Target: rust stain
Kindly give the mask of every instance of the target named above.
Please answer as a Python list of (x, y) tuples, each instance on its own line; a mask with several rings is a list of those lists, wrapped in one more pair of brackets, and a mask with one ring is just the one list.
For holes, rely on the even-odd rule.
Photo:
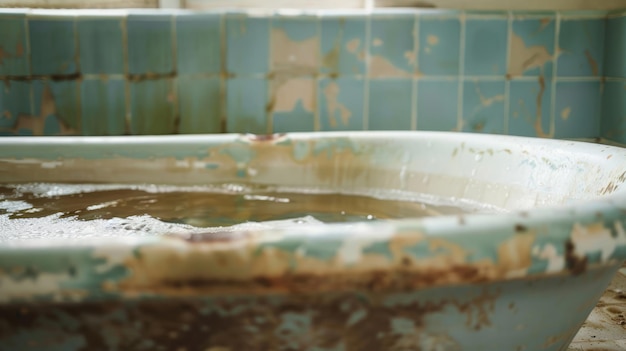
[(594, 76), (598, 76), (599, 73), (597, 61), (595, 60), (588, 49), (584, 51), (586, 58)]
[[(95, 301), (78, 304), (44, 304), (36, 305), (20, 304), (0, 306), (0, 314), (7, 317), (7, 327), (0, 331), (0, 337), (4, 339), (29, 328), (55, 334), (55, 338), (29, 341), (29, 346), (44, 349), (80, 334), (85, 338), (85, 346), (81, 350), (110, 348), (110, 335), (115, 335), (115, 346), (124, 350), (136, 349), (138, 345), (157, 345), (166, 350), (187, 350), (236, 351), (332, 349), (359, 350), (421, 350), (424, 343), (438, 349), (459, 350), (459, 343), (444, 332), (429, 336), (425, 331), (429, 315), (439, 313), (450, 306), (468, 315), (468, 321), (475, 330), (491, 324), (490, 317), (496, 296), (486, 293), (467, 301), (411, 301), (390, 306), (381, 302), (381, 296), (344, 293), (319, 296), (307, 294), (276, 299), (262, 296), (217, 298), (212, 305), (201, 299), (149, 299), (125, 301)], [(407, 334), (393, 332), (391, 325), (393, 318), (403, 318), (414, 329)], [(286, 325), (288, 316), (305, 316), (306, 321), (295, 320)], [(134, 324), (120, 323), (116, 316), (121, 313)]]
[(566, 107), (561, 111), (560, 115), (563, 120), (567, 120), (569, 117), (571, 113), (571, 107)]
[(4, 60), (10, 58), (11, 58), (11, 56), (9, 52), (5, 51), (3, 47), (1, 45), (0, 48), (0, 65), (4, 64)]
[(18, 58), (23, 56), (24, 52), (24, 48), (22, 43), (20, 42), (18, 42), (16, 46), (15, 56), (18, 57)]
[(585, 272), (587, 267), (587, 256), (580, 257), (575, 251), (575, 245), (569, 238), (565, 244), (565, 259), (566, 267), (572, 274), (577, 275), (581, 274)]
[(538, 78), (540, 89), (537, 95), (536, 102), (536, 115), (534, 127), (538, 137), (549, 138), (551, 137), (551, 134), (543, 131), (542, 122), (542, 110), (543, 94), (545, 90), (545, 80), (543, 75), (540, 75)]

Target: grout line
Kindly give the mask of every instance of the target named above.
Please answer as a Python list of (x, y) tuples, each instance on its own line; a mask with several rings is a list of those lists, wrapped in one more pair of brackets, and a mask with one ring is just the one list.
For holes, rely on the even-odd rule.
[[(128, 40), (128, 14), (121, 19), (122, 35), (123, 68), (126, 76), (130, 74), (129, 65)], [(132, 134), (131, 121), (132, 116), (131, 107), (131, 98), (130, 85), (131, 83), (127, 78), (124, 85), (125, 93), (125, 110), (126, 114), (125, 117), (125, 133)]]
[(417, 130), (417, 123), (418, 119), (417, 110), (417, 104), (418, 90), (417, 77), (419, 70), (419, 27), (420, 23), (419, 21), (419, 17), (416, 13), (414, 23), (414, 47), (415, 63), (414, 72), (412, 80), (411, 108), (411, 119), (410, 130)]
[(559, 52), (559, 40), (560, 28), (561, 20), (560, 13), (557, 13), (555, 20), (555, 33), (553, 53), (554, 57), (554, 61), (552, 69), (551, 86), (550, 126), (550, 130), (548, 134), (549, 137), (554, 137), (556, 134), (555, 126), (556, 122), (556, 102), (557, 80), (557, 75)]
[[(272, 32), (274, 15), (267, 16), (268, 22), (268, 54), (267, 73), (272, 72), (273, 52), (273, 39)], [(266, 108), (264, 108), (266, 115), (266, 134), (272, 134), (273, 128), (273, 112)], [(274, 86), (272, 80), (268, 79), (262, 79), (265, 83), (266, 87), (265, 105), (266, 107), (269, 103), (272, 96), (273, 92), (271, 91)]]
[[(29, 26), (30, 22), (27, 16), (24, 16), (24, 25), (25, 41), (27, 60), (27, 64), (28, 72), (29, 76), (32, 75), (32, 58), (30, 40), (30, 30)], [(32, 82), (33, 81), (29, 81), (30, 111), (30, 113), (33, 117), (35, 114), (34, 88)]]
[[(371, 30), (372, 24), (372, 10), (367, 8), (366, 24), (365, 43), (364, 48), (366, 52), (365, 57), (365, 69), (363, 95), (364, 96), (363, 101), (363, 130), (369, 130), (369, 103), (370, 97), (369, 95), (370, 91), (369, 87), (370, 79), (370, 55)], [(339, 45), (343, 45), (342, 43)]]
[[(510, 84), (511, 84), (510, 79), (505, 79), (505, 86), (504, 113), (503, 134), (510, 135), (509, 127), (510, 119), (510, 105), (511, 101)], [(507, 40), (505, 58), (505, 72), (509, 73), (510, 67), (509, 68), (511, 48), (512, 30), (513, 21), (511, 10), (510, 12), (509, 10), (507, 18)]]
[[(176, 73), (171, 79), (170, 87), (172, 90), (173, 95), (172, 108), (174, 115), (175, 125), (176, 129), (175, 131), (177, 134), (180, 133), (180, 126), (182, 123), (182, 114), (179, 108), (179, 85), (179, 81)], [(177, 65), (177, 45), (176, 16), (173, 12), (170, 17), (170, 28), (172, 48), (172, 68), (173, 72), (178, 72)]]
[[(77, 132), (84, 135), (83, 128), (83, 121), (81, 101), (81, 91), (82, 81), (78, 81), (75, 88), (76, 98), (76, 112)], [(74, 16), (73, 21), (74, 43), (75, 50), (74, 59), (76, 67), (76, 72), (81, 72), (80, 48), (80, 44), (78, 26), (78, 16)]]
[(463, 12), (459, 19), (460, 23), (460, 40), (459, 63), (459, 77), (461, 78), (458, 83), (457, 100), (457, 125), (456, 129), (459, 133), (463, 130), (463, 126), (464, 122), (463, 117), (463, 105), (464, 83), (465, 79), (464, 75), (465, 67), (465, 31), (466, 25), (465, 16), (465, 12)]
[(226, 21), (226, 15), (219, 15), (219, 23), (220, 53), (220, 93), (219, 91), (220, 96), (219, 117), (219, 129), (221, 133), (227, 133), (227, 78), (227, 44)]
[[(320, 82), (319, 78), (315, 77), (311, 79), (313, 83), (313, 131), (320, 131), (320, 105), (319, 92)], [(317, 38), (321, 38), (318, 41), (317, 51), (316, 53), (318, 62), (317, 69), (318, 73), (317, 76), (319, 77), (323, 59), (322, 50), (321, 20), (319, 14), (315, 22), (316, 22), (316, 28)]]

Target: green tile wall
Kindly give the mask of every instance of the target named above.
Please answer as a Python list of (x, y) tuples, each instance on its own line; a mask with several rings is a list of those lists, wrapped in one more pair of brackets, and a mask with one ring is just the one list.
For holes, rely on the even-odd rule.
[(243, 11), (200, 12), (157, 10), (49, 11), (0, 9), (0, 135), (100, 135), (243, 132), (248, 133), (278, 133), (294, 131), (370, 130), (439, 130), (565, 138), (605, 138), (626, 144), (626, 12), (485, 12), (428, 10), (316, 11), (290, 15), (278, 12), (250, 13)]

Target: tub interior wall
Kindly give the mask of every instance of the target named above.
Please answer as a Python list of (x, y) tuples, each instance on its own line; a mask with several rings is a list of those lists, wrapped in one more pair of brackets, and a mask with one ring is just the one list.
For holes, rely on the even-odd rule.
[(292, 12), (231, 10), (207, 10), (199, 12), (176, 10), (38, 10), (0, 9), (0, 115), (0, 135), (118, 135), (216, 133), (275, 133), (305, 131), (371, 130), (432, 130), (563, 138), (603, 138), (623, 144), (626, 140), (626, 16), (625, 10), (530, 11), (438, 10), (427, 9), (337, 10)]
[(473, 138), (455, 139), (446, 133), (430, 133), (418, 136), (398, 133), (363, 136), (356, 138), (333, 134), (307, 134), (284, 137), (271, 141), (259, 141), (243, 136), (226, 136), (212, 140), (199, 136), (190, 136), (181, 144), (181, 137), (139, 139), (134, 145), (123, 139), (87, 142), (77, 147), (71, 138), (61, 143), (53, 138), (39, 144), (28, 143), (27, 138), (7, 138), (0, 141), (0, 165), (2, 180), (9, 182), (85, 182), (193, 185), (224, 183), (249, 183), (301, 189), (320, 189), (348, 193), (392, 191), (397, 195), (424, 194), (444, 198), (460, 199), (511, 210), (559, 204), (572, 201), (585, 200), (626, 191), (626, 173), (623, 166), (626, 161), (626, 150), (597, 145), (591, 148), (569, 142), (524, 144), (528, 141), (522, 138), (507, 141), (495, 137), (490, 141)]

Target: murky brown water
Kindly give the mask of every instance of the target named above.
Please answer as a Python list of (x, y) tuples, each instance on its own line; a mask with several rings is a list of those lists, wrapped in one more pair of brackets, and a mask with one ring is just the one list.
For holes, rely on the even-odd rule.
[(478, 207), (460, 206), (456, 204), (418, 201), (419, 197), (388, 193), (363, 195), (326, 193), (310, 189), (287, 190), (274, 188), (231, 184), (191, 187), (143, 185), (85, 184), (55, 184), (40, 183), (36, 184), (0, 184), (0, 241), (23, 238), (128, 235), (156, 235), (171, 231), (190, 230), (194, 228), (225, 227), (243, 223), (290, 220), (297, 224), (300, 218), (307, 218), (301, 223), (329, 223), (366, 221), (446, 215), (486, 210)]
[[(59, 213), (61, 218), (70, 217), (80, 220), (107, 219), (118, 217), (123, 218), (136, 215), (147, 215), (165, 222), (189, 224), (200, 227), (224, 226), (250, 221), (259, 222), (295, 218), (310, 215), (323, 222), (344, 222), (415, 217), (434, 216), (467, 212), (458, 207), (448, 206), (437, 206), (414, 201), (379, 199), (371, 196), (297, 192), (278, 192), (270, 189), (245, 187), (231, 184), (210, 188), (180, 188), (170, 187), (160, 190), (139, 186), (129, 186), (125, 188), (109, 189), (90, 185), (55, 185), (42, 192), (46, 184), (0, 185), (0, 199), (11, 201), (18, 201), (31, 205), (21, 209), (15, 209), (9, 214), (9, 218), (40, 218)], [(10, 209), (0, 209), (6, 213)]]

